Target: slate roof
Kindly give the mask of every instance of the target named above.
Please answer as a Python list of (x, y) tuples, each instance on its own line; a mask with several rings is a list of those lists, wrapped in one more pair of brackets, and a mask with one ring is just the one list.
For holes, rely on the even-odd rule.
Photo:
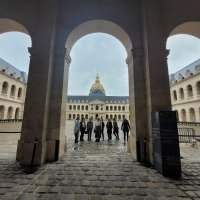
[(129, 97), (127, 96), (104, 96), (99, 95), (95, 96), (96, 95), (88, 96), (73, 96), (69, 95), (68, 97), (67, 95), (67, 102), (79, 102), (77, 101), (83, 102), (87, 102), (89, 103), (96, 100), (102, 101), (106, 103), (107, 102), (112, 102), (113, 104), (116, 103), (123, 103), (123, 102), (127, 103), (129, 99)]
[(4, 72), (6, 75), (11, 76), (12, 74), (12, 78), (18, 79), (23, 82), (26, 83), (27, 83), (27, 74), (24, 72), (19, 70), (12, 65), (6, 61), (4, 59), (0, 58), (0, 71)]
[(183, 80), (183, 79), (188, 78), (188, 77), (196, 74), (200, 72), (200, 59), (199, 59), (194, 62), (188, 65), (175, 73), (171, 74), (170, 77), (170, 82), (172, 83)]

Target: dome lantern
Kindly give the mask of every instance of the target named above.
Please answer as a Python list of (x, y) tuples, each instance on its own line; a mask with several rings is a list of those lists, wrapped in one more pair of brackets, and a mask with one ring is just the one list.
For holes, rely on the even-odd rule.
[(89, 96), (105, 96), (105, 90), (103, 86), (100, 81), (100, 77), (98, 73), (96, 77), (95, 83), (92, 84), (90, 91)]

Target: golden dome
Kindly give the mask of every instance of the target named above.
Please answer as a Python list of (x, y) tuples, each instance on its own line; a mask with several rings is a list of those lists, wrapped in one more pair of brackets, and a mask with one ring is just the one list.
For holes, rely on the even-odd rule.
[(90, 97), (92, 95), (105, 95), (105, 91), (103, 85), (101, 84), (99, 74), (97, 74), (96, 78), (95, 83), (93, 83), (90, 90), (90, 95), (89, 93)]

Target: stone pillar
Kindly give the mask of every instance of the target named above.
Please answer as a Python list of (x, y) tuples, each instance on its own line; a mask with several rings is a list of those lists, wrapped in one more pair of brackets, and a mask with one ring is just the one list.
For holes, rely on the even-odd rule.
[(64, 45), (65, 44), (60, 41), (59, 33), (56, 38), (57, 42), (56, 48), (54, 56), (54, 65), (52, 82), (51, 89), (51, 100), (50, 105), (49, 122), (47, 138), (47, 161), (55, 161), (59, 159), (64, 153), (65, 152), (66, 138), (66, 103), (68, 83), (68, 73), (71, 60), (69, 53), (66, 50)]
[(132, 50), (131, 54), (129, 54), (127, 61), (129, 68), (129, 82), (130, 110), (131, 132), (130, 138), (131, 142), (129, 140), (129, 144), (132, 145), (132, 149), (136, 149), (136, 155), (137, 159), (139, 162), (148, 163), (149, 161), (149, 152), (148, 141), (149, 135), (147, 127), (147, 119), (146, 88), (144, 60), (144, 52), (143, 48), (138, 48)]
[(17, 158), (21, 165), (31, 166), (34, 165), (40, 165), (45, 162), (46, 142), (46, 138), (48, 118), (48, 114), (50, 91), (51, 77), (52, 59), (54, 43), (55, 13), (56, 4), (53, 4), (57, 1), (53, 0), (44, 0), (37, 4), (38, 8), (38, 13), (35, 14), (35, 27), (33, 28), (35, 31), (32, 35), (32, 46), (33, 46), (30, 50), (31, 56), (27, 89), (24, 112), (24, 116), (22, 128), (22, 132), (21, 137), (18, 143)]
[[(171, 105), (170, 92), (168, 71), (167, 62), (167, 57), (168, 53), (166, 50), (166, 42), (167, 38), (164, 32), (164, 23), (162, 13), (162, 8), (161, 1), (157, 0), (148, 0), (150, 1), (143, 0), (142, 7), (143, 5), (143, 30), (144, 34), (143, 37), (145, 53), (146, 78), (147, 90), (148, 119), (148, 124), (149, 132), (152, 133), (152, 121), (151, 117), (153, 112), (171, 110)], [(150, 156), (151, 162), (153, 165), (153, 157), (152, 138), (152, 134), (150, 134), (149, 142), (150, 146)]]

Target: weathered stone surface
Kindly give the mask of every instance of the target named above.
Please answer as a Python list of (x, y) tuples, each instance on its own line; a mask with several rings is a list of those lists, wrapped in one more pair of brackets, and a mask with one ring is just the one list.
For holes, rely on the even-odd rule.
[(75, 151), (73, 145), (69, 145), (69, 148), (63, 159), (55, 163), (49, 164), (41, 168), (33, 174), (25, 174), (19, 166), (14, 161), (4, 160), (0, 160), (0, 199), (5, 200), (11, 200), (15, 199), (22, 200), (60, 200), (64, 199), (75, 200), (112, 200), (110, 199), (121, 200), (179, 200), (200, 199), (200, 163), (187, 162), (183, 163), (183, 176), (181, 180), (174, 180), (166, 178), (162, 176), (152, 169), (143, 167), (132, 158), (126, 151), (126, 146), (120, 143), (113, 142), (111, 143), (103, 142), (99, 144), (85, 142), (79, 145)]

